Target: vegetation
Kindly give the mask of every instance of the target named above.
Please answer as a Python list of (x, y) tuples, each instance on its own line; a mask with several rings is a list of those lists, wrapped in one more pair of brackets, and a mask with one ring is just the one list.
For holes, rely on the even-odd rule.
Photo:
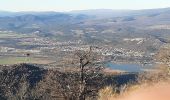
[(156, 60), (161, 63), (161, 67), (165, 73), (169, 74), (170, 72), (170, 49), (167, 44), (166, 46), (165, 44), (165, 46), (161, 48), (157, 54), (155, 56)]
[(53, 62), (53, 61), (48, 59), (42, 58), (27, 57), (0, 57), (0, 65), (10, 65), (23, 63), (27, 63), (42, 64), (48, 64)]
[(1, 39), (8, 38), (21, 38), (28, 37), (28, 35), (24, 34), (11, 33), (7, 32), (6, 33), (2, 32), (0, 32), (0, 37)]
[[(101, 72), (95, 71), (99, 73), (95, 73), (89, 72), (84, 73), (84, 78), (85, 76), (84, 82), (82, 85), (82, 83), (79, 72), (63, 72), (59, 71), (56, 69), (45, 69), (41, 67), (38, 67), (38, 65), (26, 64), (20, 64), (16, 65), (6, 66), (1, 66), (0, 79), (0, 99), (9, 100), (39, 100), (81, 100), (82, 98), (82, 94), (86, 100), (96, 100), (98, 97), (98, 91), (103, 88), (110, 84), (111, 85), (115, 83), (116, 83), (119, 88), (120, 83), (121, 85), (125, 84), (131, 81), (133, 80), (131, 78), (127, 78), (125, 74), (124, 76), (118, 75), (106, 75)], [(119, 80), (121, 78), (125, 81), (123, 82)], [(83, 89), (82, 88), (83, 85)]]
[[(170, 80), (169, 71), (169, 67), (170, 59), (169, 54), (170, 56), (169, 47), (166, 46), (168, 45), (165, 46), (159, 50), (159, 51), (155, 56), (156, 60), (160, 62), (161, 62), (161, 66), (160, 64), (158, 68), (161, 70), (154, 72), (145, 72), (138, 74), (136, 82), (132, 82), (122, 85), (118, 92), (116, 91), (117, 87), (113, 86), (107, 86), (100, 90), (99, 89), (98, 98), (100, 100), (119, 100), (121, 97), (121, 100), (130, 100), (142, 98), (140, 99), (143, 100), (144, 97), (146, 100), (150, 100), (148, 94), (153, 99), (154, 97), (154, 100), (159, 100), (163, 98), (167, 99), (167, 100), (169, 99), (169, 95), (165, 95), (161, 96), (163, 95), (159, 92), (161, 92), (165, 94), (170, 91), (169, 85), (168, 84)], [(151, 94), (149, 94), (149, 90), (151, 92)], [(129, 97), (129, 95), (131, 96), (133, 97)], [(166, 90), (166, 91), (163, 90), (167, 89)], [(148, 90), (146, 89), (150, 89)]]
[[(107, 17), (104, 13), (97, 15), (93, 14), (87, 15), (71, 13), (41, 12), (38, 13), (26, 12), (22, 14), (14, 13), (13, 16), (4, 17), (0, 17), (0, 100), (105, 100), (116, 99), (127, 94), (131, 91), (141, 88), (146, 85), (153, 85), (160, 82), (169, 81), (170, 67), (170, 45), (162, 45), (165, 44), (169, 44), (170, 30), (169, 29), (170, 20), (169, 8), (163, 9), (140, 11), (135, 11), (117, 16), (114, 13)], [(106, 64), (111, 63), (124, 63), (147, 64), (152, 64), (156, 62), (156, 66), (159, 66), (158, 70), (147, 72), (142, 71), (140, 72), (115, 72), (109, 68), (105, 69)]]

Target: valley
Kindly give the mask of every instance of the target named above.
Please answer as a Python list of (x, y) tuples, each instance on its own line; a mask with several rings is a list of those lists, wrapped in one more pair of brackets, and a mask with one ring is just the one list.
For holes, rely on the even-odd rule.
[(85, 10), (80, 11), (58, 12), (2, 12), (0, 10), (0, 99), (5, 100), (107, 100), (111, 100), (128, 93), (132, 89), (137, 89), (147, 84), (152, 85), (161, 82), (169, 82), (170, 50), (170, 8), (162, 8), (158, 9), (132, 10), (113, 10), (107, 9)]

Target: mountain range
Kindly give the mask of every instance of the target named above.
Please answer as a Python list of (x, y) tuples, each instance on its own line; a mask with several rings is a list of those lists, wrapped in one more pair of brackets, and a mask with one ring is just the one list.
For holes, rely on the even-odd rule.
[(17, 33), (34, 34), (41, 36), (57, 37), (60, 36), (73, 38), (79, 35), (86, 38), (90, 39), (94, 38), (97, 39), (102, 40), (106, 39), (112, 41), (116, 38), (125, 37), (133, 37), (138, 36), (136, 37), (145, 36), (152, 36), (161, 40), (165, 42), (169, 41), (168, 36), (169, 38), (170, 26), (170, 8), (162, 8), (160, 9), (156, 9), (134, 10), (113, 10), (107, 9), (85, 10), (80, 11), (60, 12), (12, 12), (0, 11), (0, 30), (2, 30), (13, 31)]

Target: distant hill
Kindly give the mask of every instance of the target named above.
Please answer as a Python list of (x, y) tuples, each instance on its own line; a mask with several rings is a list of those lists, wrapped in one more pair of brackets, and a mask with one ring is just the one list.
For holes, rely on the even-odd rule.
[(111, 17), (121, 17), (130, 16), (134, 16), (149, 15), (155, 15), (163, 13), (167, 13), (170, 12), (170, 8), (161, 8), (159, 9), (152, 9), (136, 10), (120, 10), (104, 9), (100, 9), (84, 10), (76, 11), (72, 11), (69, 13), (76, 14), (83, 14), (87, 15), (94, 16), (102, 18), (102, 17), (106, 18)]
[[(101, 41), (109, 40), (110, 41), (115, 41), (115, 38), (119, 40), (124, 37), (131, 37), (140, 36), (144, 37), (150, 35), (153, 37), (161, 40), (166, 38), (169, 37), (168, 32), (170, 32), (170, 8), (162, 8), (160, 9), (156, 9), (134, 10), (113, 10), (107, 9), (85, 10), (80, 11), (62, 12), (3, 12), (5, 11), (0, 12), (0, 29), (2, 30), (13, 31), (19, 33), (35, 34), (35, 33), (40, 36), (51, 37), (65, 37), (61, 39), (64, 40), (69, 38), (70, 39), (75, 39), (73, 38), (78, 37), (81, 35), (85, 40), (90, 41), (96, 40)], [(170, 41), (168, 40), (162, 40), (165, 41)]]

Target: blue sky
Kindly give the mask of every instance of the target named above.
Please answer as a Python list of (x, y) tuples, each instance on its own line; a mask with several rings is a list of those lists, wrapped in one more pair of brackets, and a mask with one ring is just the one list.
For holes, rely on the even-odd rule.
[(93, 9), (136, 9), (144, 9), (161, 8), (170, 7), (170, 0), (0, 0), (0, 10), (11, 11), (65, 11), (76, 10)]

